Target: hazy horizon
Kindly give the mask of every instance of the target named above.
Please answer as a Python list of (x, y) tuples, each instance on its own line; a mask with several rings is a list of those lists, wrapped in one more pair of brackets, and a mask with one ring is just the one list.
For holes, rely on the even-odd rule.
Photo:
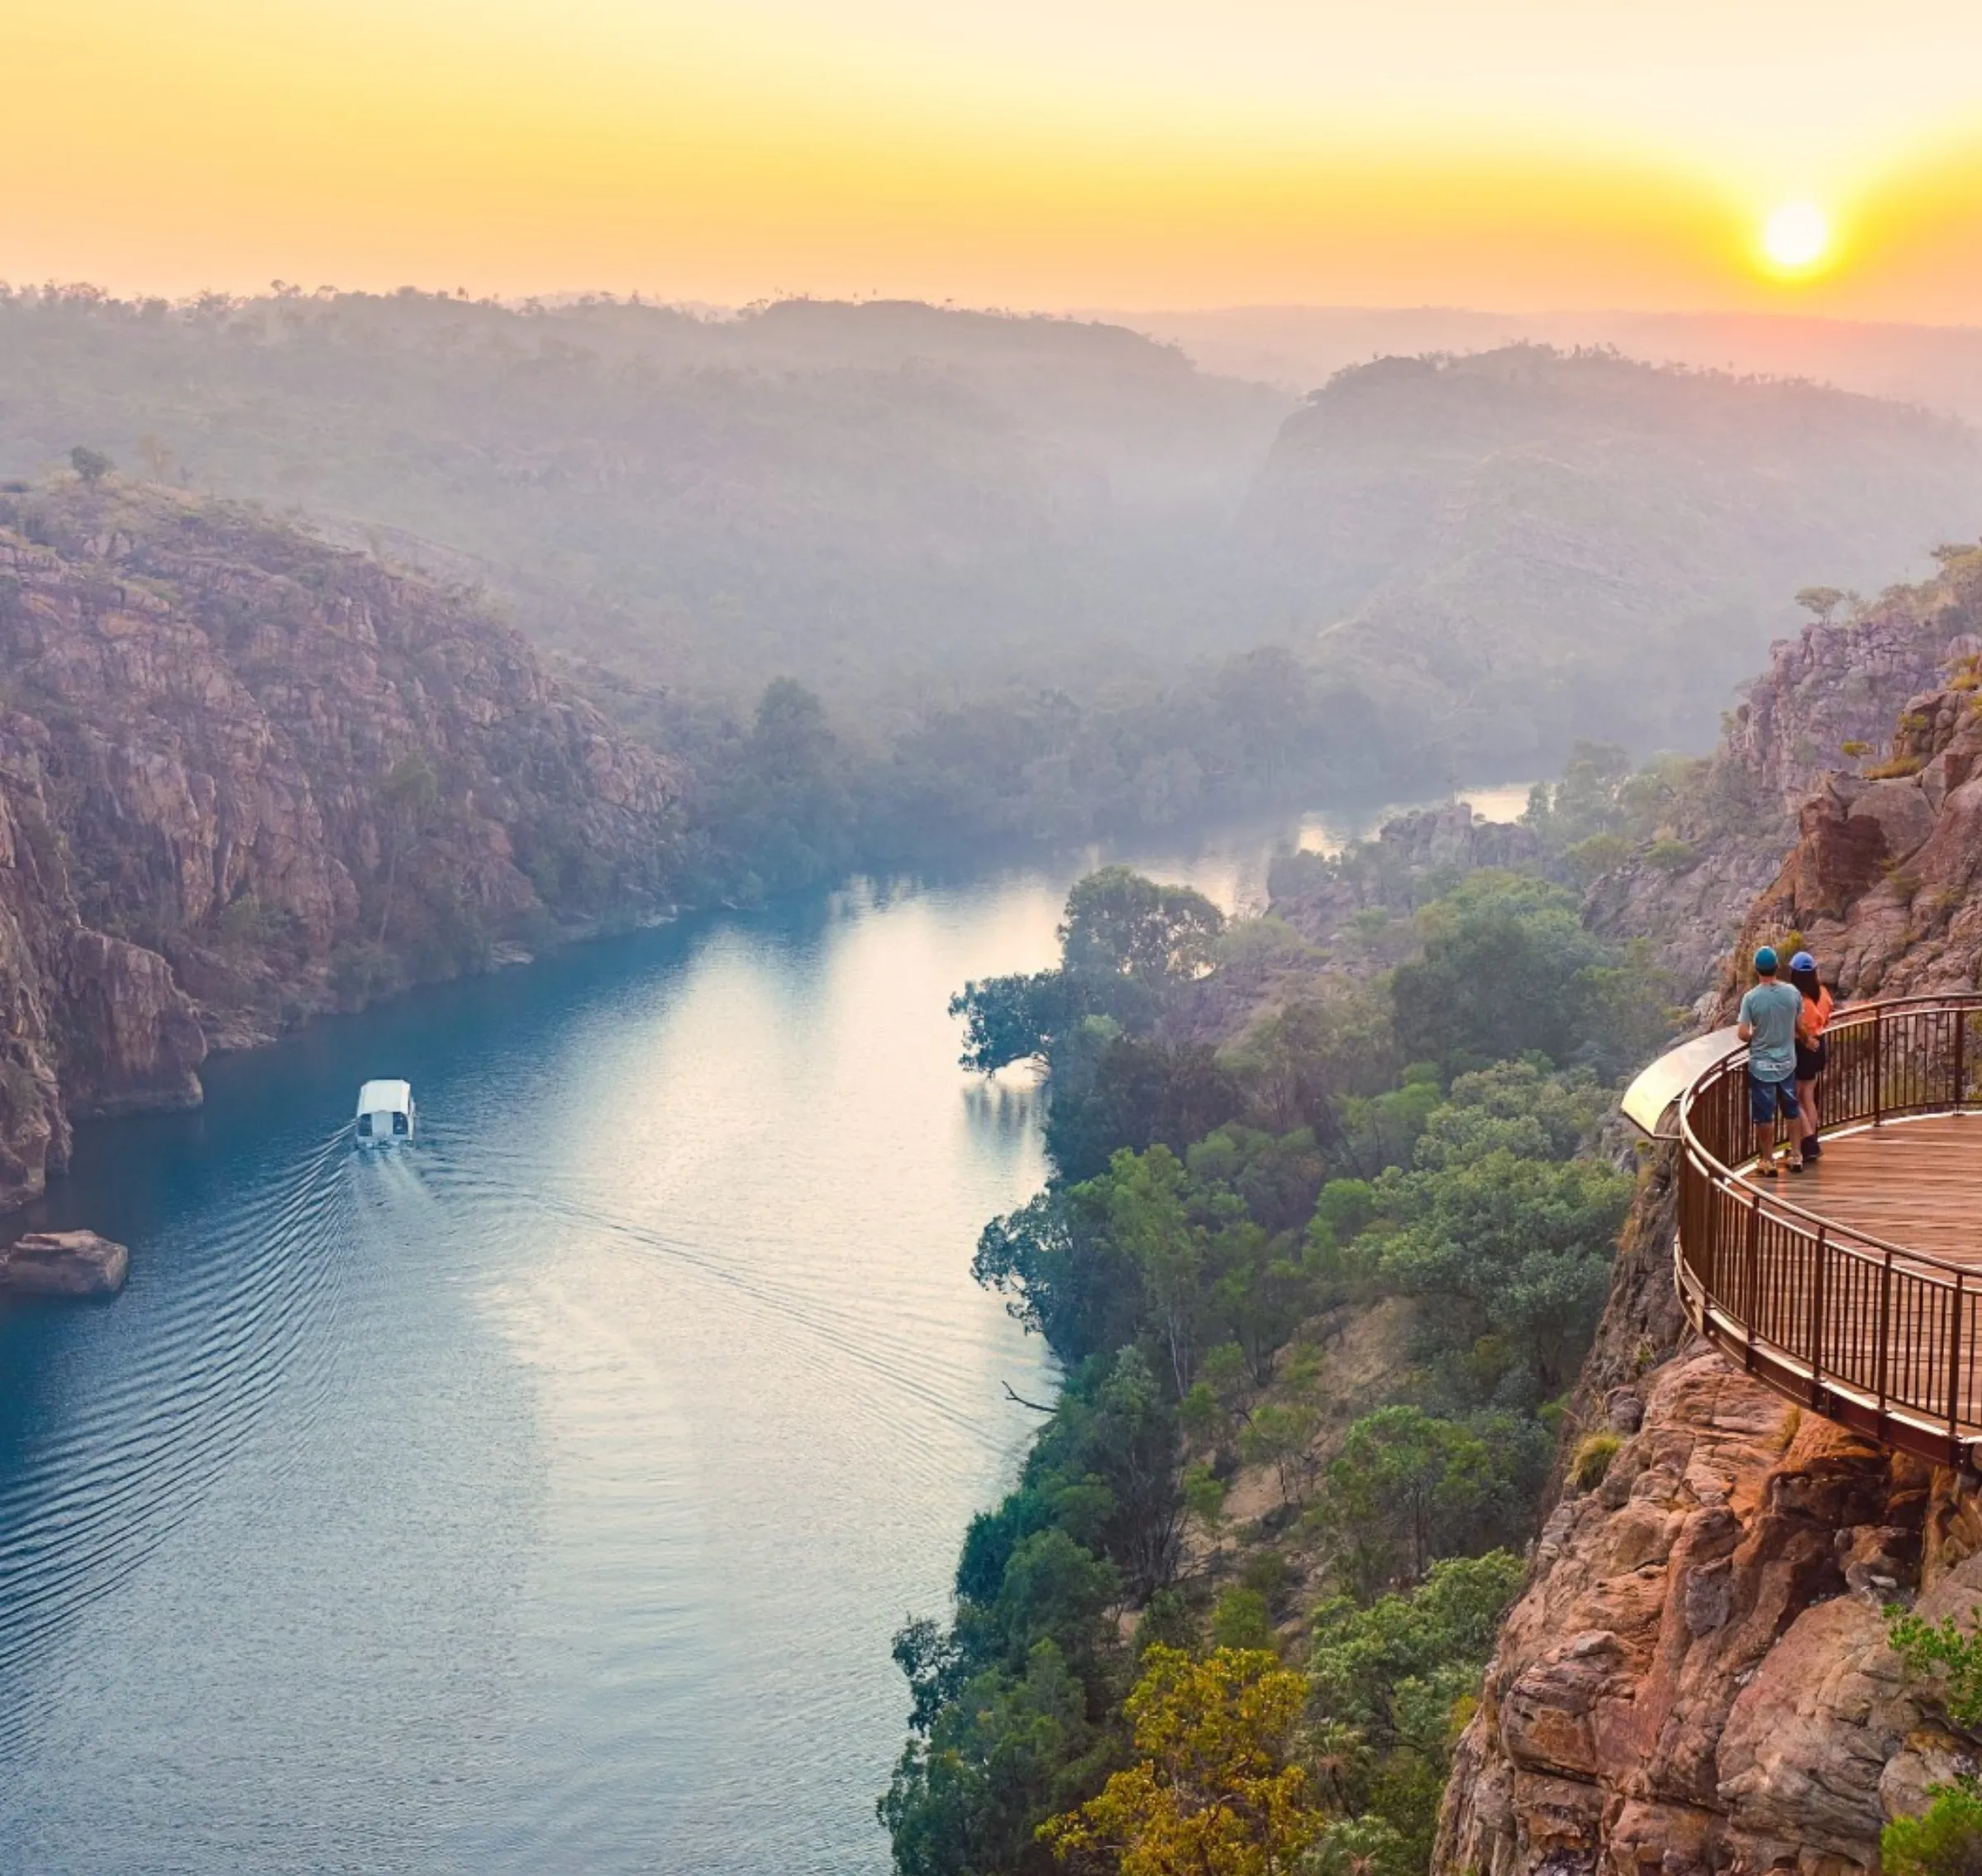
[(902, 0), (743, 0), (720, 10), (609, 0), (282, 8), (205, 0), (164, 11), (129, 0), (19, 0), (0, 95), (6, 146), (37, 179), (0, 208), (0, 278), (96, 281), (121, 292), (245, 291), (277, 279), (378, 290), (413, 279), (520, 298), (593, 283), (669, 298), (737, 304), (793, 292), (1039, 306), (1485, 303), (1517, 310), (1801, 310), (1910, 321), (1964, 321), (1982, 304), (1982, 174), (1967, 74), (1982, 44), (1982, 17), (1943, 0), (1903, 0), (1880, 11), (1767, 0), (1733, 15), (1688, 0), (1644, 19), (1548, 0), (1492, 10), (1417, 0), (1382, 11), (1109, 0), (916, 9)]

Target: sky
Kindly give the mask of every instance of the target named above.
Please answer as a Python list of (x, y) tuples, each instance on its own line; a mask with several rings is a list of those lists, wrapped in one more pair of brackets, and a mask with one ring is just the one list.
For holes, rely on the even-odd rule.
[[(7, 0), (0, 69), (0, 280), (88, 280), (125, 293), (415, 285), (511, 296), (593, 289), (733, 305), (790, 293), (903, 295), (992, 307), (1464, 304), (1504, 308), (1759, 309), (1982, 324), (1982, 126), (1971, 76), (1982, 64), (1982, 7), (1963, 0)], [(1813, 260), (1771, 261), (1762, 232), (1785, 206), (1827, 236)]]

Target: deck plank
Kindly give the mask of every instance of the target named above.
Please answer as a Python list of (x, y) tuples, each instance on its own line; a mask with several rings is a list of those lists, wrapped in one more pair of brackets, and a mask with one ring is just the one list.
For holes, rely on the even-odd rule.
[(1899, 1246), (1971, 1269), (1982, 1270), (1982, 1114), (1963, 1114), (1904, 1121), (1824, 1136), (1822, 1155), (1803, 1174), (1758, 1183), (1761, 1193), (1851, 1231), (1865, 1231)]

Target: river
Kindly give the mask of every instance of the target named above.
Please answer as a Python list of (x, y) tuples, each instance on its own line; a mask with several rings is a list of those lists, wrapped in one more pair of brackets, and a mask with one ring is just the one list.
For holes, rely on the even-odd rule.
[[(576, 948), (531, 967), (440, 988), (211, 1066), (202, 1110), (84, 1127), (72, 1172), (31, 1223), (87, 1223), (132, 1245), (131, 1282), (109, 1304), (0, 1309), (0, 1867), (11, 1873), (545, 1872), (879, 1875), (888, 1859), (871, 1809), (902, 1741), (905, 1693), (887, 1644), (906, 1615), (941, 1615), (964, 1526), (1007, 1486), (1036, 1417), (1005, 1396), (1051, 1393), (1050, 1364), (968, 1274), (979, 1226), (1031, 1195), (1043, 1176), (1034, 1093), (963, 1076), (945, 999), (966, 978), (1048, 964), (1070, 867), (944, 886), (856, 889), (756, 917), (709, 921)], [(403, 1074), (416, 1084), (422, 1135), (412, 1150), (354, 1155), (345, 1122), (360, 1079)], [(1255, 896), (1263, 845), (1241, 839), (1151, 862), (1229, 901)]]

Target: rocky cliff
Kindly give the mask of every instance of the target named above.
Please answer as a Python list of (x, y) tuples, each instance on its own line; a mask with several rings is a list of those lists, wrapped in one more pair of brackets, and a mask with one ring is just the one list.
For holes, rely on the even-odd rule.
[(126, 491), (73, 488), (0, 493), (0, 995), (9, 1017), (0, 1045), (0, 1207), (31, 1197), (65, 1158), (75, 1117), (198, 1101), (199, 1064), (209, 1047), (246, 1045), (308, 1017), (409, 983), (484, 965), (511, 945), (665, 908), (674, 856), (677, 778), (662, 757), (622, 741), (593, 709), (560, 693), (519, 637), (461, 598), (250, 512)]
[[(1780, 1400), (1688, 1336), (1671, 1293), (1670, 1167), (1650, 1174), (1621, 1249), (1608, 1312), (1570, 1411), (1575, 1432), (1608, 1431), (1619, 1445), (1593, 1485), (1566, 1484), (1542, 1531), (1527, 1588), (1508, 1619), (1448, 1788), (1435, 1868), (1488, 1876), (1798, 1869), (1807, 1876), (1853, 1876), (1875, 1869), (1883, 1822), (1923, 1807), (1926, 1786), (1975, 1768), (1975, 1744), (1949, 1726), (1886, 1644), (1884, 1605), (1914, 1598), (1929, 1617), (1970, 1611), (1982, 1595), (1982, 1516), (1971, 1491), (1952, 1476), (1894, 1456)], [(1846, 658), (1821, 680), (1826, 638), (1775, 664), (1803, 681), (1774, 689), (1733, 728), (1732, 741), (1762, 782), (1788, 787), (1829, 736), (1937, 645), (1956, 660), (1946, 682), (1908, 699), (1888, 753), (1865, 777), (1827, 776), (1799, 808), (1793, 849), (1742, 921), (1741, 942), (1800, 934), (1848, 996), (1974, 984), (1982, 922), (1972, 889), (1982, 869), (1982, 723), (1972, 638), (1980, 555), (1951, 559), (1944, 579), (1884, 609), (1896, 634), (1905, 614), (1922, 633), (1875, 669)], [(1708, 1016), (1727, 1017), (1729, 981), (1708, 991)]]
[[(1896, 591), (1838, 621), (1816, 621), (1771, 646), (1767, 666), (1726, 721), (1722, 743), (1675, 818), (1665, 850), (1651, 860), (1641, 855), (1594, 883), (1585, 915), (1594, 929), (1618, 940), (1649, 936), (1689, 1000), (1701, 998), (1703, 1017), (1724, 990), (1718, 974), (1752, 907), (1778, 872), (1804, 802), (1856, 745), (1880, 751), (1907, 700), (1936, 683), (1950, 663), (1974, 650), (1982, 621), (1969, 583), (1956, 564), (1942, 579)], [(1690, 864), (1673, 864), (1673, 855), (1693, 855)]]

